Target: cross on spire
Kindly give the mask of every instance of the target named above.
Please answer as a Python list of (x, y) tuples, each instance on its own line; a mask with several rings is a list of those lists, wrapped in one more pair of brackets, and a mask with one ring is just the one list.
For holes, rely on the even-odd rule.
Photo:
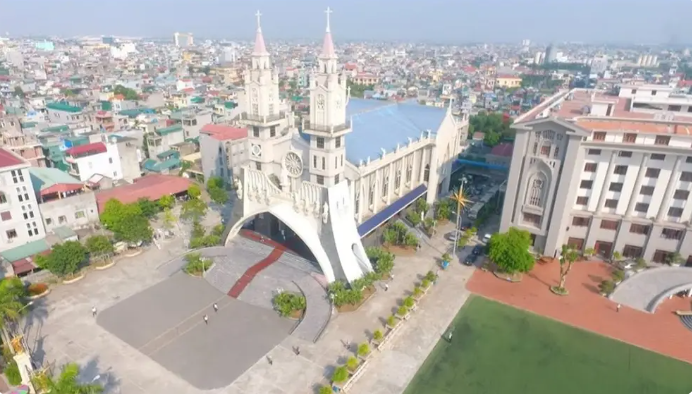
[(329, 6), (325, 11), (325, 12), (327, 19), (326, 32), (330, 32), (330, 14), (333, 13), (333, 12)]
[(261, 31), (261, 17), (262, 15), (260, 11), (258, 10), (255, 15), (257, 19), (257, 30), (260, 31)]

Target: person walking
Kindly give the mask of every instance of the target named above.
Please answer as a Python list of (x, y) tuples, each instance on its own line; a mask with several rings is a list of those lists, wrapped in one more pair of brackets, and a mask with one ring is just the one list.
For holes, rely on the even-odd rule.
[(267, 361), (271, 367), (273, 364), (273, 360), (270, 356), (266, 356)]
[(617, 304), (616, 309), (617, 312), (620, 312), (621, 306), (621, 304)]
[(97, 308), (94, 306), (93, 305), (91, 312), (92, 310), (92, 317), (96, 317), (97, 313)]
[(208, 315), (205, 314), (203, 318), (205, 324), (208, 325)]
[(217, 303), (214, 303), (213, 306), (214, 311), (217, 312), (218, 312), (218, 307)]
[(389, 285), (387, 284), (385, 284), (384, 287), (385, 292), (388, 291), (389, 287)]

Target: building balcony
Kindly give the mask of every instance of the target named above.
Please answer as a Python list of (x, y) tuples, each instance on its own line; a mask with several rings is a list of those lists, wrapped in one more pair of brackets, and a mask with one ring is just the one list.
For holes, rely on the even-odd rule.
[(268, 115), (258, 116), (260, 115), (253, 115), (246, 112), (241, 114), (241, 120), (263, 124), (280, 120), (286, 118), (286, 112), (281, 110), (278, 114)]
[(346, 122), (340, 125), (325, 126), (319, 125), (313, 125), (308, 121), (304, 121), (303, 126), (303, 131), (313, 131), (329, 133), (335, 133), (347, 130), (351, 128), (351, 123), (349, 119)]

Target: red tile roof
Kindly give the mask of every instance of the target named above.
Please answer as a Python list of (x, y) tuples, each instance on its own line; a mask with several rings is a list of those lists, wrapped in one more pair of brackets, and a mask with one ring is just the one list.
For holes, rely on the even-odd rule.
[(21, 157), (7, 150), (0, 148), (0, 168), (9, 167), (20, 165), (26, 163)]
[(107, 201), (114, 199), (118, 200), (125, 204), (134, 202), (141, 198), (147, 198), (153, 201), (157, 200), (166, 195), (178, 194), (186, 191), (192, 182), (186, 178), (171, 175), (153, 174), (138, 179), (135, 183), (101, 191), (96, 193), (96, 199), (100, 214), (103, 210)]
[(49, 195), (55, 193), (59, 193), (57, 192), (63, 193), (80, 190), (84, 187), (83, 184), (79, 183), (68, 184), (66, 183), (59, 183), (61, 184), (56, 184), (45, 189), (40, 191), (40, 195), (43, 196)]
[(248, 137), (248, 132), (247, 128), (238, 128), (230, 126), (215, 124), (208, 124), (204, 126), (200, 131), (219, 141), (234, 140), (240, 139)]
[(103, 153), (107, 152), (107, 148), (104, 143), (100, 142), (92, 143), (71, 148), (65, 151), (67, 155), (72, 156), (77, 156), (85, 154), (92, 154)]

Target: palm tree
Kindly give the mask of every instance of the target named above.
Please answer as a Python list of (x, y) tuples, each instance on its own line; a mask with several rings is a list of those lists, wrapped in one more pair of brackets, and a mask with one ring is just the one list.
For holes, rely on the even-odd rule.
[(457, 206), (457, 211), (456, 209), (457, 216), (455, 228), (455, 240), (453, 248), (453, 254), (456, 255), (456, 251), (458, 234), (457, 235), (459, 224), (459, 220), (461, 216), (461, 212), (466, 206), (470, 201), (465, 194), (463, 190), (463, 185), (458, 189), (453, 192), (450, 198), (452, 201), (456, 202)]
[(3, 339), (5, 343), (9, 343), (9, 337), (7, 329), (8, 324), (15, 322), (19, 319), (21, 313), (25, 306), (24, 301), (26, 294), (26, 290), (21, 280), (17, 278), (0, 280), (0, 328), (2, 332)]
[(37, 377), (35, 382), (36, 388), (40, 391), (49, 392), (52, 394), (98, 394), (102, 393), (104, 389), (102, 385), (97, 383), (80, 383), (78, 379), (80, 368), (76, 363), (70, 363), (63, 366), (59, 376), (56, 377), (45, 374)]

